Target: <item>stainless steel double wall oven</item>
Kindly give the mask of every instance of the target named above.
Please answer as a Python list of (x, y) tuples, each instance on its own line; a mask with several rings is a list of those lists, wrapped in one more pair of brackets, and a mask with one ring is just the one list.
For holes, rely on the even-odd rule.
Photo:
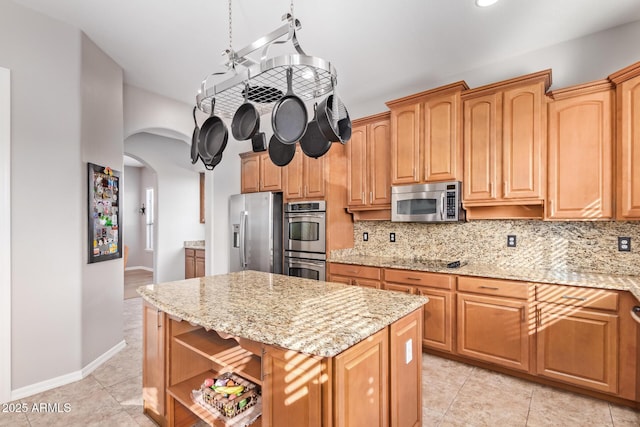
[(326, 201), (305, 201), (286, 203), (284, 211), (284, 275), (314, 279), (324, 281), (326, 277)]

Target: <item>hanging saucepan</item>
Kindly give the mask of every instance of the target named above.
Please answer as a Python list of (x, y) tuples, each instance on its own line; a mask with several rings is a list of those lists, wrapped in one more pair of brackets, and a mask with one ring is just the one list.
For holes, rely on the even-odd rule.
[[(351, 126), (351, 121), (348, 113), (344, 105), (340, 106), (340, 100), (332, 94), (323, 100), (319, 105), (317, 109), (317, 121), (320, 129), (327, 139), (331, 141), (345, 143), (350, 139), (352, 131)], [(335, 123), (334, 115), (339, 115), (339, 120)]]
[[(211, 116), (205, 120), (200, 130), (200, 137), (201, 143), (200, 148), (204, 150), (207, 155), (203, 160), (205, 164), (210, 163), (216, 155), (221, 154), (224, 150), (226, 146), (228, 138), (228, 131), (227, 127), (220, 117), (214, 116), (215, 97), (212, 102), (211, 111)], [(209, 162), (205, 161), (210, 158)], [(202, 150), (200, 154), (202, 158)]]
[(264, 132), (257, 132), (251, 139), (253, 152), (261, 152), (266, 151), (267, 148), (266, 137)]
[(293, 71), (292, 68), (287, 68), (287, 85), (288, 91), (281, 99), (277, 101), (273, 108), (271, 121), (274, 134), (279, 140), (285, 144), (295, 144), (304, 135), (307, 125), (308, 117), (306, 107), (302, 99), (297, 96), (293, 93), (292, 86)]
[(322, 132), (317, 121), (317, 103), (314, 107), (315, 111), (313, 120), (309, 122), (306, 132), (300, 141), (300, 145), (303, 152), (308, 156), (313, 158), (317, 158), (322, 156), (328, 152), (331, 147), (331, 143)]
[(296, 147), (295, 143), (293, 144), (286, 144), (281, 141), (274, 134), (270, 139), (268, 150), (270, 158), (274, 164), (281, 167), (289, 164), (295, 155)]
[(195, 127), (192, 135), (191, 150), (191, 160), (192, 164), (196, 164), (199, 158), (198, 148), (199, 138), (199, 134), (200, 130), (196, 118), (196, 111), (197, 107), (194, 106), (193, 111), (193, 116)]
[(231, 126), (232, 134), (236, 140), (241, 141), (251, 139), (257, 132), (260, 126), (260, 117), (257, 108), (252, 103), (248, 101), (249, 90), (249, 86), (247, 83), (244, 90), (244, 102), (238, 109), (234, 115)]

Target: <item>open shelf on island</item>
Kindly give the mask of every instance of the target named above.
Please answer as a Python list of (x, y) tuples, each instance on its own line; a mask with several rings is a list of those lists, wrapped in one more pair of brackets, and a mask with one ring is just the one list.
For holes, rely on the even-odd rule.
[[(168, 388), (168, 394), (182, 405), (210, 425), (217, 427), (226, 427), (234, 425), (234, 418), (226, 418), (221, 415), (217, 415), (192, 400), (192, 390), (201, 388), (200, 386), (206, 378), (215, 378), (218, 374), (213, 371), (207, 371), (186, 380)], [(260, 415), (259, 418), (251, 424), (251, 427), (262, 427), (262, 418)], [(242, 416), (239, 413), (238, 417)]]
[(207, 332), (203, 329), (198, 329), (193, 331), (187, 332), (174, 337), (175, 342), (214, 362), (217, 366), (216, 369), (221, 372), (227, 371), (231, 371), (258, 385), (262, 385), (261, 374), (261, 358), (255, 354), (242, 347), (235, 339), (223, 339), (214, 331)]

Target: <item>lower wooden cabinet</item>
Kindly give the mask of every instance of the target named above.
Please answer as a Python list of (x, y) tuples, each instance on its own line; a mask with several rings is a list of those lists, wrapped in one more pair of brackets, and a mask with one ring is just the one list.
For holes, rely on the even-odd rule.
[(529, 287), (527, 283), (466, 277), (458, 277), (457, 309), (457, 354), (526, 372), (530, 370), (529, 350), (534, 331), (530, 330), (529, 319)]
[(389, 343), (388, 330), (384, 329), (338, 355), (334, 359), (335, 392), (334, 401), (334, 425), (347, 427), (354, 426), (381, 427), (389, 425), (388, 405), (384, 404), (388, 399), (388, 386), (389, 362), (388, 349)]
[(337, 282), (352, 285), (381, 289), (382, 285), (381, 281), (382, 277), (382, 272), (381, 268), (366, 266), (349, 264), (329, 263), (329, 270), (328, 281)]
[(166, 384), (164, 366), (165, 368), (165, 314), (150, 304), (143, 302), (143, 359), (144, 361), (142, 369), (143, 397), (143, 412), (159, 424), (163, 425), (165, 410), (165, 394)]
[(430, 299), (424, 310), (424, 314), (422, 344), (424, 347), (451, 353), (454, 349), (453, 331), (455, 320), (455, 295), (452, 291), (418, 286), (415, 292)]
[(193, 249), (185, 248), (185, 279), (205, 276), (205, 249)]

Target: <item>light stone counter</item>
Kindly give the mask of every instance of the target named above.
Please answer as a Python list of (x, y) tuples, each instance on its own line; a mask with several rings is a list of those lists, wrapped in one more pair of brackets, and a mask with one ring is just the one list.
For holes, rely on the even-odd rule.
[(426, 260), (392, 257), (368, 256), (350, 253), (340, 254), (332, 253), (328, 262), (363, 265), (388, 268), (392, 268), (462, 275), (514, 280), (531, 282), (557, 284), (606, 289), (630, 291), (640, 302), (640, 276), (617, 275), (597, 273), (554, 270), (531, 269), (525, 266), (509, 268), (494, 265), (474, 263), (469, 263), (459, 268), (450, 268), (434, 265)]
[(204, 250), (205, 248), (205, 241), (201, 240), (197, 240), (199, 241), (184, 241), (184, 248), (187, 249), (200, 249)]
[(336, 355), (417, 309), (429, 301), (426, 297), (393, 292), (254, 271), (247, 271), (138, 287), (137, 291), (146, 301), (172, 316), (217, 331), (267, 344), (275, 345), (291, 350), (324, 357), (331, 357)]

